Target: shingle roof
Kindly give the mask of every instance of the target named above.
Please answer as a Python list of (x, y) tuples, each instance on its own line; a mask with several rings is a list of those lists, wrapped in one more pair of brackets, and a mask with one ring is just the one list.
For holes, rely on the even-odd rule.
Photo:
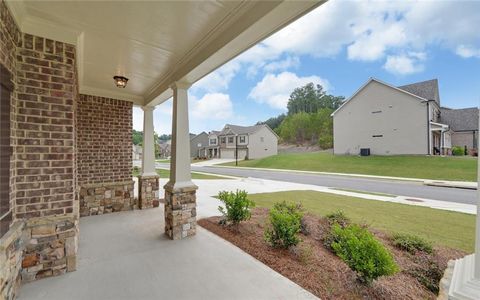
[(251, 134), (255, 132), (261, 128), (266, 126), (265, 124), (250, 126), (240, 126), (236, 125), (226, 124), (224, 128), (221, 132), (222, 135), (228, 133), (229, 129), (230, 130), (235, 134)]
[(440, 122), (449, 125), (453, 131), (463, 131), (478, 130), (479, 126), (478, 125), (479, 112), (478, 108), (474, 108), (454, 109), (445, 108), (441, 108)]
[(398, 88), (428, 100), (435, 100), (440, 106), (440, 99), (438, 85), (438, 79), (434, 79), (402, 86), (399, 86)]

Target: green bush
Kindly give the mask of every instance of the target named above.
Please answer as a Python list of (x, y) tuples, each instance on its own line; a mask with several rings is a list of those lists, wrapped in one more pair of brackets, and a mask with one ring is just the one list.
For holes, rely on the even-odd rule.
[(330, 246), (333, 250), (350, 268), (356, 272), (359, 279), (363, 282), (369, 284), (375, 279), (381, 276), (394, 274), (398, 271), (398, 267), (395, 263), (391, 253), (366, 229), (354, 224), (343, 228), (337, 224), (333, 224), (331, 231), (333, 240)]
[(452, 155), (457, 156), (463, 156), (465, 153), (464, 147), (458, 146), (453, 146), (452, 149)]
[(350, 220), (345, 214), (342, 210), (338, 210), (334, 212), (326, 215), (329, 225), (338, 224), (342, 227), (346, 227), (349, 223), (350, 225)]
[(422, 251), (428, 253), (432, 253), (433, 249), (431, 243), (417, 236), (409, 234), (403, 234), (397, 233), (392, 236), (393, 245), (398, 248), (402, 250), (406, 251), (414, 255), (416, 251)]
[(224, 217), (225, 223), (228, 222), (232, 223), (234, 225), (238, 225), (242, 221), (250, 219), (251, 215), (251, 209), (256, 205), (252, 200), (248, 199), (248, 195), (246, 191), (241, 191), (237, 190), (235, 193), (231, 192), (223, 191), (219, 192), (218, 198), (224, 203), (225, 207), (219, 206), (218, 208)]
[(429, 290), (438, 295), (439, 289), (439, 283), (443, 276), (443, 271), (436, 262), (432, 261), (428, 261), (426, 266), (418, 267), (407, 271), (408, 274), (415, 278), (424, 286)]
[(140, 174), (140, 168), (138, 166), (134, 166), (132, 171), (132, 175), (135, 176), (139, 176)]
[(303, 215), (301, 205), (283, 201), (275, 203), (269, 214), (269, 219), (270, 225), (265, 228), (265, 239), (272, 247), (287, 248), (298, 244), (300, 240), (297, 235), (301, 228), (301, 222)]

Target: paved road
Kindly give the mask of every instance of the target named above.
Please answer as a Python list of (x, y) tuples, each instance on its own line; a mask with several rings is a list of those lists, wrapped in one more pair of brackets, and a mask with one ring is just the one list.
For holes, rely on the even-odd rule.
[[(397, 181), (348, 177), (344, 176), (291, 173), (263, 170), (256, 170), (229, 168), (207, 167), (200, 167), (192, 166), (192, 170), (211, 173), (243, 177), (252, 177), (282, 181), (308, 184), (331, 187), (342, 188), (399, 195), (403, 196), (424, 198), (469, 204), (476, 204), (477, 198), (476, 191), (463, 189), (438, 187), (426, 186), (420, 183)], [(157, 167), (169, 167), (169, 164), (161, 164), (157, 163)]]

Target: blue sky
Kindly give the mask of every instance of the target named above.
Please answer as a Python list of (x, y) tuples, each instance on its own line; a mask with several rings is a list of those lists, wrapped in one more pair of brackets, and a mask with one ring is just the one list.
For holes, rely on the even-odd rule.
[[(219, 130), (226, 123), (250, 125), (286, 111), (288, 96), (294, 88), (310, 82), (321, 84), (330, 94), (348, 97), (370, 78), (374, 77), (394, 85), (402, 85), (434, 78), (439, 80), (441, 102), (443, 106), (457, 108), (478, 106), (480, 101), (480, 35), (477, 30), (480, 23), (480, 1), (347, 1), (331, 0), (221, 67), (193, 85), (189, 91), (190, 119), (191, 132), (198, 133), (202, 131)], [(171, 100), (155, 108), (155, 131), (159, 133), (171, 133)], [(134, 108), (133, 121), (135, 129), (142, 130), (142, 110)]]

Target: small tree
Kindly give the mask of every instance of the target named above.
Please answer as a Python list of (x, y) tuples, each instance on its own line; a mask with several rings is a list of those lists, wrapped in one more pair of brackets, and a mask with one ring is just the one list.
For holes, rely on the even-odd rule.
[(218, 208), (224, 217), (224, 223), (229, 222), (234, 225), (238, 225), (242, 221), (250, 219), (251, 215), (251, 209), (256, 205), (252, 200), (248, 199), (248, 195), (246, 191), (237, 190), (234, 194), (234, 192), (223, 191), (219, 192), (218, 198), (223, 202), (225, 207), (219, 206)]

